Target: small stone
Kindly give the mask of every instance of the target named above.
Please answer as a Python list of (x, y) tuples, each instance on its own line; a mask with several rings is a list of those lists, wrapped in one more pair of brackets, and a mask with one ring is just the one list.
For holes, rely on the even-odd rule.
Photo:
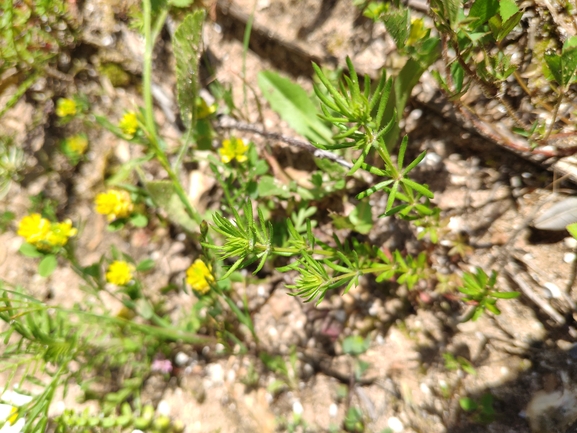
[(395, 433), (400, 433), (404, 431), (404, 427), (402, 423), (399, 418), (396, 417), (392, 417), (388, 419), (387, 424), (390, 429)]
[(293, 404), (292, 407), (293, 413), (297, 415), (302, 415), (303, 411), (303, 407), (300, 401), (296, 400)]
[(573, 263), (575, 260), (577, 256), (575, 253), (565, 253), (563, 257), (564, 262), (567, 263)]
[(329, 416), (332, 417), (336, 417), (338, 413), (338, 408), (337, 404), (333, 403), (329, 406)]

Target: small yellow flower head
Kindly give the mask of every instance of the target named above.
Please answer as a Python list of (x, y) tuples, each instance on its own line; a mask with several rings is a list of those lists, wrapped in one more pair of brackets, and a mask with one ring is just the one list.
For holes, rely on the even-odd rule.
[(77, 235), (77, 229), (73, 227), (70, 220), (58, 223), (53, 223), (46, 219), (41, 217), (39, 213), (34, 213), (23, 218), (19, 224), (18, 235), (24, 237), (26, 242), (33, 245), (40, 250), (50, 250), (56, 247), (62, 247), (67, 244), (69, 238)]
[(71, 137), (67, 139), (65, 144), (68, 150), (72, 153), (80, 156), (85, 153), (88, 146), (88, 141), (85, 135), (80, 134)]
[(137, 114), (134, 112), (127, 112), (123, 116), (118, 125), (123, 133), (131, 138), (134, 136), (139, 126)]
[(224, 163), (228, 163), (235, 159), (240, 163), (241, 163), (247, 160), (246, 152), (248, 151), (248, 147), (242, 139), (232, 137), (223, 141), (222, 146), (219, 151), (221, 158)]
[(120, 286), (125, 286), (132, 280), (134, 267), (126, 261), (117, 260), (110, 264), (106, 273), (106, 280), (110, 283)]
[(187, 277), (186, 278), (187, 283), (191, 286), (191, 288), (201, 294), (207, 293), (210, 289), (210, 283), (213, 283), (215, 280), (212, 274), (212, 269), (210, 265), (207, 266), (202, 260), (196, 259), (192, 265), (188, 269), (186, 273)]
[(59, 247), (63, 246), (67, 243), (69, 238), (75, 236), (77, 233), (77, 228), (72, 227), (72, 223), (70, 220), (66, 220), (66, 221), (58, 223), (52, 223), (50, 232), (48, 233), (47, 240), (52, 246)]
[(71, 99), (64, 98), (60, 98), (57, 103), (56, 113), (58, 117), (62, 117), (73, 116), (77, 114), (77, 105), (75, 101)]
[(51, 224), (49, 220), (42, 218), (40, 214), (34, 212), (33, 214), (23, 217), (19, 224), (18, 235), (24, 237), (25, 241), (37, 247), (45, 242), (50, 232)]
[(18, 408), (14, 406), (13, 406), (10, 412), (10, 415), (8, 419), (7, 420), (10, 424), (12, 426), (15, 424), (18, 419)]
[(98, 194), (95, 200), (96, 210), (99, 213), (107, 216), (108, 221), (112, 221), (119, 218), (124, 218), (130, 216), (134, 207), (129, 194), (123, 190), (117, 190), (111, 189), (104, 193)]
[(202, 96), (196, 99), (197, 117), (199, 119), (203, 119), (208, 117), (214, 113), (216, 112), (216, 106), (217, 105), (213, 104), (209, 106)]

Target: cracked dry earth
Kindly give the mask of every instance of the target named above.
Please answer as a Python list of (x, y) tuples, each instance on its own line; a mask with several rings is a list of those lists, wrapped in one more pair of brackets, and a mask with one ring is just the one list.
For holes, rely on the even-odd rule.
[[(449, 293), (437, 293), (425, 284), (410, 292), (399, 286), (366, 280), (345, 295), (332, 293), (316, 308), (285, 294), (294, 276), (271, 273), (270, 278), (237, 285), (238, 293), (246, 294), (261, 345), (270, 354), (288, 355), (297, 350), (291, 386), (277, 395), (269, 390), (278, 378), (251, 355), (228, 355), (218, 346), (196, 351), (186, 347), (174, 349), (179, 371), (168, 381), (154, 376), (147, 382), (142, 398), (158, 405), (159, 410), (183, 421), (188, 432), (278, 432), (279, 419), (291, 419), (297, 409), (307, 425), (296, 431), (320, 432), (341, 431), (347, 407), (359, 407), (364, 414), (367, 432), (425, 432), (429, 433), (486, 432), (577, 432), (577, 356), (574, 308), (577, 295), (569, 282), (576, 245), (570, 238), (530, 230), (535, 217), (576, 189), (574, 184), (555, 181), (555, 173), (472, 133), (419, 102), (416, 94), (404, 124), (413, 156), (426, 149), (429, 153), (415, 177), (429, 184), (448, 224), (448, 237), (466, 236), (469, 247), (464, 262), (456, 265), (446, 250), (434, 253), (434, 266), (445, 272), (477, 266), (498, 270), (501, 289), (522, 291), (520, 299), (500, 302), (501, 316), (486, 315), (476, 322), (460, 322), (464, 310)], [(89, 130), (90, 158), (74, 172), (54, 150), (60, 137), (73, 131), (54, 127), (53, 100), (78, 91), (90, 96), (92, 110), (118, 120), (124, 110), (143, 105), (136, 85), (115, 89), (106, 78), (87, 72), (66, 83), (50, 78), (33, 89), (49, 96), (43, 103), (25, 97), (2, 120), (2, 128), (26, 148), (31, 172), (20, 185), (14, 185), (0, 205), (22, 217), (29, 207), (28, 197), (42, 191), (59, 203), (58, 214), (83, 224), (77, 240), (83, 263), (93, 263), (113, 245), (137, 258), (155, 258), (157, 266), (145, 279), (151, 294), (171, 280), (179, 280), (198, 253), (183, 237), (157, 225), (116, 235), (105, 231), (105, 219), (93, 212), (92, 199), (101, 189), (109, 166), (139, 156), (137, 151), (101, 129)], [(257, 94), (257, 73), (274, 68), (311, 90), (311, 60), (333, 67), (342, 66), (347, 54), (360, 69), (373, 74), (388, 64), (394, 45), (383, 28), (366, 21), (347, 0), (233, 0), (213, 2), (204, 32), (205, 51), (215, 73), (204, 77), (232, 85), (236, 101), (242, 101), (242, 80)], [(92, 55), (77, 51), (89, 72), (103, 59), (118, 58), (125, 69), (137, 75), (142, 51), (140, 38), (115, 18), (122, 5), (99, 0), (86, 0), (78, 11), (86, 19), (83, 44)], [(26, 285), (35, 296), (66, 306), (83, 299), (74, 289), (80, 282), (72, 271), (61, 265), (48, 280), (36, 276), (36, 264), (16, 253), (21, 243), (13, 228), (0, 235), (0, 276), (11, 283)], [(157, 98), (157, 120), (169, 145), (175, 146), (181, 133), (175, 121), (173, 60), (168, 33), (158, 45), (153, 77), (163, 99)], [(367, 239), (386, 248), (417, 251), (420, 246), (408, 227), (389, 219), (379, 219)], [(215, 207), (214, 184), (209, 171), (203, 164), (188, 171), (184, 182), (195, 205), (202, 210)], [(278, 142), (269, 142), (280, 165), (293, 179), (306, 178), (311, 156)], [(342, 339), (351, 334), (371, 337), (370, 349), (360, 357), (370, 366), (360, 380), (355, 380), (351, 356), (343, 354)], [(488, 392), (494, 397), (494, 421), (484, 425), (460, 409), (459, 398), (466, 396), (478, 401)], [(261, 123), (267, 130), (295, 136), (285, 123), (265, 105), (260, 122), (254, 98), (247, 99), (248, 120)], [(475, 374), (447, 369), (442, 355), (448, 352), (471, 361)], [(242, 66), (244, 26), (254, 7), (254, 25), (243, 78)], [(189, 306), (195, 301), (185, 294), (171, 294), (170, 304)], [(66, 400), (55, 405), (54, 412), (76, 406), (74, 387)], [(374, 217), (383, 212), (383, 196), (371, 199)], [(154, 176), (163, 176), (153, 163), (146, 169)], [(266, 144), (261, 137), (246, 135), (259, 146)], [(246, 382), (256, 367), (256, 383)], [(345, 201), (341, 213), (352, 206)]]

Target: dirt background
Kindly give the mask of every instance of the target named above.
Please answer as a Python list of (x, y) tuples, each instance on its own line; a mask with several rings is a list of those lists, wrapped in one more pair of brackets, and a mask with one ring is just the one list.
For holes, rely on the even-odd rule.
[[(466, 129), (418, 97), (427, 83), (417, 87), (403, 126), (410, 137), (410, 153), (430, 152), (415, 177), (430, 184), (448, 225), (447, 240), (465, 236), (470, 247), (463, 261), (448, 256), (449, 246), (436, 248), (433, 265), (448, 274), (476, 266), (500, 271), (499, 287), (524, 292), (519, 299), (500, 303), (502, 316), (485, 315), (477, 322), (460, 323), (464, 310), (449, 293), (442, 293), (425, 284), (409, 293), (401, 287), (367, 280), (344, 296), (334, 292), (316, 308), (287, 295), (285, 288), (295, 276), (271, 274), (268, 279), (238, 286), (239, 293), (247, 293), (260, 343), (268, 353), (288, 356), (294, 346), (298, 355), (290, 384), (282, 393), (271, 393), (270, 386), (278, 377), (252, 355), (236, 356), (223, 353), (219, 346), (197, 351), (185, 348), (174, 353), (178, 372), (167, 382), (159, 375), (148, 380), (143, 398), (158, 405), (158, 411), (185, 422), (187, 432), (260, 432), (289, 431), (281, 423), (301, 411), (306, 425), (295, 430), (311, 432), (342, 431), (346, 409), (353, 406), (363, 411), (367, 432), (507, 432), (528, 432), (530, 419), (537, 432), (577, 431), (572, 425), (577, 420), (575, 294), (570, 278), (576, 243), (562, 233), (536, 233), (528, 227), (536, 215), (574, 191), (574, 184), (558, 181), (555, 173)], [(78, 3), (76, 12), (82, 20), (82, 40), (58, 65), (70, 79), (43, 78), (1, 121), (3, 131), (14, 136), (27, 152), (29, 171), (20, 184), (15, 183), (0, 205), (22, 217), (30, 208), (29, 196), (42, 192), (57, 203), (58, 215), (81, 223), (77, 242), (82, 264), (94, 263), (113, 245), (137, 258), (154, 258), (158, 266), (146, 278), (147, 290), (152, 294), (172, 279), (180, 279), (198, 253), (183, 236), (156, 225), (114, 234), (105, 231), (106, 220), (94, 212), (92, 203), (111, 167), (138, 156), (139, 151), (100, 128), (88, 129), (90, 148), (88, 161), (73, 169), (56, 150), (59, 141), (83, 125), (56, 126), (54, 100), (79, 92), (89, 96), (92, 111), (116, 121), (126, 111), (143, 105), (138, 90), (143, 40), (125, 23), (129, 2), (89, 0)], [(297, 137), (279, 117), (264, 104), (262, 123), (256, 106), (258, 71), (277, 70), (311, 90), (311, 60), (330, 67), (342, 67), (347, 54), (359, 70), (375, 76), (382, 67), (399, 68), (393, 44), (383, 27), (368, 20), (347, 0), (221, 0), (208, 4), (209, 17), (204, 30), (204, 58), (214, 70), (203, 69), (203, 85), (215, 79), (232, 86), (236, 101), (243, 101), (243, 82), (250, 88), (244, 121), (261, 123), (267, 130)], [(15, 233), (15, 225), (0, 236), (0, 276), (12, 284), (24, 284), (36, 296), (64, 306), (83, 301), (82, 293), (73, 289), (81, 283), (71, 270), (61, 265), (48, 280), (36, 275), (36, 263), (17, 254), (22, 241)], [(176, 22), (169, 21), (155, 52), (156, 118), (169, 145), (176, 147), (180, 135), (174, 98), (175, 76), (169, 36)], [(422, 248), (405, 225), (382, 218), (367, 238), (391, 249), (409, 250)], [(185, 173), (191, 201), (202, 210), (215, 207), (214, 180), (203, 164)], [(310, 155), (272, 141), (274, 157), (293, 178), (306, 177)], [(360, 358), (371, 366), (360, 380), (354, 380), (352, 357), (343, 354), (341, 342), (348, 335), (370, 336), (371, 346)], [(494, 396), (495, 420), (485, 426), (459, 408), (459, 397), (468, 396), (477, 401), (487, 392)], [(115, 87), (97, 69), (102, 62), (116, 62), (132, 76), (129, 86)], [(443, 353), (466, 357), (476, 369), (475, 375), (446, 369)], [(243, 74), (243, 32), (251, 12), (255, 19)], [(195, 300), (184, 294), (170, 294), (172, 305), (191, 305)], [(75, 393), (53, 407), (55, 414), (64, 407), (77, 407)], [(375, 217), (385, 205), (380, 196), (371, 200)], [(153, 163), (147, 169), (155, 179), (164, 175)], [(245, 384), (254, 367), (257, 373), (256, 383)], [(264, 146), (264, 139), (246, 134), (259, 146)], [(111, 300), (110, 311), (121, 308)], [(81, 71), (71, 75), (72, 64)]]

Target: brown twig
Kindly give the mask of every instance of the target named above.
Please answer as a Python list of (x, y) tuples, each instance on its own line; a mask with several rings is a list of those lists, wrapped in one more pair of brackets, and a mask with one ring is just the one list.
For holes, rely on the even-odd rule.
[(308, 142), (300, 140), (278, 133), (266, 131), (256, 125), (237, 121), (229, 116), (222, 116), (215, 125), (216, 129), (233, 129), (241, 131), (250, 132), (264, 137), (270, 139), (276, 140), (307, 151), (311, 153), (314, 157), (327, 159), (340, 165), (348, 169), (351, 169), (353, 165), (339, 156), (331, 152), (317, 148)]

